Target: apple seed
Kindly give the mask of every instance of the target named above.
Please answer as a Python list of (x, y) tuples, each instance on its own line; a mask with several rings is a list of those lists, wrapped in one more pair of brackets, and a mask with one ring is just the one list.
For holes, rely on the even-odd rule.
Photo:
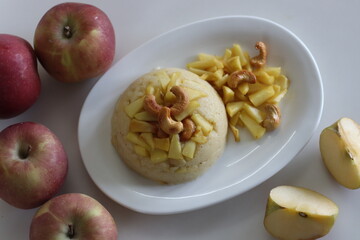
[(306, 218), (307, 216), (307, 214), (303, 212), (299, 212), (299, 215), (302, 217)]

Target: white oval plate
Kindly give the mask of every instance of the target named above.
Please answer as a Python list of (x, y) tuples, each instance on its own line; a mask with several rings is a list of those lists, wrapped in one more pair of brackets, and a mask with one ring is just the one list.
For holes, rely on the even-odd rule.
[[(97, 186), (107, 195), (118, 203), (135, 211), (151, 214), (165, 214), (178, 213), (197, 209), (217, 203), (243, 193), (266, 180), (285, 166), (308, 142), (319, 123), (323, 106), (323, 93), (321, 77), (315, 61), (308, 49), (295, 35), (280, 25), (265, 19), (246, 16), (225, 16), (200, 21), (177, 28), (145, 43), (117, 62), (97, 83), (89, 94), (83, 106), (80, 117), (78, 131), (80, 150), (86, 169)], [(254, 45), (256, 41), (264, 41), (269, 48), (268, 66), (281, 66), (291, 81), (289, 91), (281, 105), (283, 118), (280, 128), (259, 140), (253, 140), (245, 130), (241, 131), (242, 142), (236, 144), (230, 135), (227, 146), (223, 155), (211, 169), (196, 180), (188, 183), (172, 186), (166, 186), (151, 182), (128, 169), (117, 155), (110, 142), (111, 127), (110, 122), (114, 106), (119, 96), (130, 83), (142, 75), (158, 67), (176, 67), (185, 68), (187, 62), (193, 61), (200, 52), (222, 55), (226, 48), (238, 43), (253, 56), (257, 54)]]

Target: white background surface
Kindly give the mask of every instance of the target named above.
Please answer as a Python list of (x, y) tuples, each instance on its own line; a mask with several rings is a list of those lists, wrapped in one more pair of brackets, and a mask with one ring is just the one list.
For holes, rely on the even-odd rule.
[[(80, 156), (77, 138), (77, 124), (82, 105), (89, 91), (98, 79), (76, 84), (66, 84), (55, 81), (39, 66), (42, 83), (42, 92), (40, 97), (30, 110), (13, 119), (0, 120), (0, 129), (21, 121), (36, 121), (45, 125), (55, 132), (62, 141), (69, 157), (69, 172), (65, 183), (58, 194), (72, 192), (79, 192), (87, 194), (99, 200), (111, 213), (116, 220), (119, 232), (119, 239), (129, 240), (148, 239), (166, 240), (171, 239), (188, 239), (227, 240), (238, 239), (255, 240), (272, 239), (264, 229), (262, 224), (268, 193), (273, 187), (284, 184), (302, 186), (315, 190), (327, 196), (337, 203), (340, 209), (339, 216), (331, 232), (324, 239), (358, 239), (360, 229), (353, 224), (358, 222), (360, 211), (360, 190), (349, 190), (337, 184), (327, 172), (322, 163), (318, 146), (319, 135), (322, 129), (341, 117), (346, 116), (360, 122), (359, 98), (360, 81), (358, 71), (360, 48), (359, 42), (360, 34), (358, 11), (360, 7), (360, 1), (327, 1), (323, 0), (289, 1), (241, 1), (237, 0), (205, 1), (201, 0), (185, 1), (176, 0), (108, 1), (86, 1), (97, 6), (107, 13), (115, 28), (117, 40), (116, 61), (144, 42), (164, 32), (181, 25), (206, 18), (225, 15), (253, 15), (269, 19), (283, 25), (298, 36), (308, 47), (317, 61), (323, 80), (325, 99), (324, 110), (320, 125), (305, 148), (294, 158), (292, 162), (271, 178), (248, 192), (221, 203), (203, 209), (181, 214), (161, 216), (155, 216), (136, 213), (117, 204), (105, 196), (93, 183), (85, 169)], [(31, 42), (37, 23), (45, 12), (59, 1), (21, 0), (0, 0), (0, 32), (17, 35)], [(0, 238), (10, 240), (28, 239), (28, 235), (31, 219), (36, 210), (19, 210), (0, 200)]]

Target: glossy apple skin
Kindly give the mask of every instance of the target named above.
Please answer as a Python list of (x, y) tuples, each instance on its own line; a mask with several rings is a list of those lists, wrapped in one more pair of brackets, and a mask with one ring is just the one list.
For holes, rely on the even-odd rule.
[(66, 153), (59, 139), (46, 127), (38, 123), (30, 122), (25, 122), (12, 125), (0, 132), (0, 198), (17, 208), (28, 209), (38, 207), (56, 194), (62, 185), (66, 177), (68, 169), (68, 162)]
[(70, 239), (85, 240), (117, 240), (118, 234), (116, 225), (112, 216), (98, 201), (89, 196), (78, 193), (68, 193), (55, 197), (44, 204), (36, 213), (32, 220), (30, 228), (30, 240)]
[(37, 60), (32, 46), (25, 40), (17, 36), (6, 34), (0, 34), (0, 118), (9, 118), (14, 117), (22, 113), (35, 103), (41, 91), (41, 83), (37, 67)]
[[(34, 38), (34, 46), (35, 52), (40, 62), (50, 75), (56, 79), (63, 82), (77, 82), (98, 76), (106, 71), (110, 66), (114, 58), (115, 50), (115, 34), (112, 24), (106, 14), (101, 10), (92, 5), (80, 3), (62, 3), (48, 10), (37, 25)], [(66, 37), (64, 27), (69, 27), (71, 34)]]

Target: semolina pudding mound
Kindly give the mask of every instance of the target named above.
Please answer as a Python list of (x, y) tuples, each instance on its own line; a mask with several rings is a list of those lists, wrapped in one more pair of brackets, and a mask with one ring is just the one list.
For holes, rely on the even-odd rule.
[(212, 86), (195, 74), (183, 69), (173, 68), (166, 68), (153, 71), (144, 75), (132, 83), (119, 98), (112, 117), (112, 143), (120, 157), (128, 167), (145, 177), (161, 183), (170, 184), (176, 184), (193, 180), (204, 173), (222, 154), (225, 146), (228, 124), (224, 104)]

